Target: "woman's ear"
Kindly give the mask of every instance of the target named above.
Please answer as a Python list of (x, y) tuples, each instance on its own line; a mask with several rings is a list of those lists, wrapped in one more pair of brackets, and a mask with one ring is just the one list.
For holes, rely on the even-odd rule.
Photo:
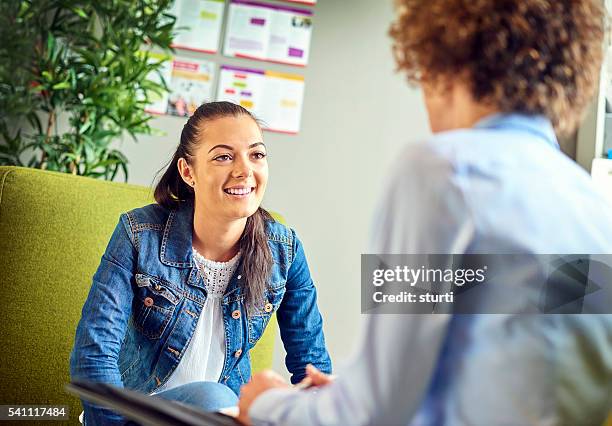
[(194, 175), (191, 168), (185, 159), (182, 157), (178, 159), (177, 166), (179, 173), (186, 184), (192, 188), (195, 184)]

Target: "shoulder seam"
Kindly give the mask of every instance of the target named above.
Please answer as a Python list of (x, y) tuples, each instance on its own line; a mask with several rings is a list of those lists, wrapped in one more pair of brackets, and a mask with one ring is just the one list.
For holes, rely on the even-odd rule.
[(157, 220), (159, 213), (155, 208), (160, 206), (156, 203), (152, 203), (130, 210), (128, 213), (131, 215), (135, 231), (136, 230), (140, 230), (143, 226), (147, 226), (154, 228), (158, 226), (164, 226), (168, 218), (167, 216), (163, 221)]
[(135, 218), (133, 216), (133, 211), (130, 211), (126, 213), (126, 214), (130, 227), (131, 234), (132, 238), (132, 243), (138, 252), (139, 248), (139, 243), (137, 225)]
[(136, 230), (140, 232), (141, 231), (148, 230), (163, 231), (164, 227), (164, 224), (150, 223), (146, 222), (148, 223), (140, 223), (136, 225)]
[(271, 241), (282, 243), (289, 245), (292, 245), (293, 240), (292, 235), (292, 231), (290, 227), (286, 225), (282, 224), (278, 222), (274, 222), (281, 226), (284, 233), (274, 232), (274, 230), (270, 230), (266, 232), (268, 240)]

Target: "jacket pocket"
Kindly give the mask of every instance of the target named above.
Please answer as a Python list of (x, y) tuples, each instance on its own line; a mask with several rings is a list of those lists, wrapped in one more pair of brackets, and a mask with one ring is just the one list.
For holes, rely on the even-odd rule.
[(140, 346), (138, 346), (137, 350), (131, 353), (127, 353), (126, 357), (122, 360), (120, 360), (119, 365), (119, 369), (122, 381), (126, 375), (130, 373), (133, 369), (140, 361)]
[(135, 275), (136, 285), (136, 294), (134, 299), (133, 314), (133, 321), (135, 329), (150, 339), (157, 339), (161, 337), (173, 316), (176, 306), (180, 301), (182, 297), (179, 292), (168, 283), (156, 277), (139, 273)]
[(249, 334), (249, 343), (251, 348), (259, 340), (269, 322), (272, 315), (279, 307), (282, 301), (283, 296), (285, 292), (285, 287), (268, 290), (265, 294), (265, 298), (263, 302), (259, 304), (249, 316), (248, 322)]

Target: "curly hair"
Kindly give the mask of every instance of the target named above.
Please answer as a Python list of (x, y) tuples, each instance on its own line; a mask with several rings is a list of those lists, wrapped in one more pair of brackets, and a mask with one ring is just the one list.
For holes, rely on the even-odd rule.
[(607, 29), (607, 16), (602, 0), (396, 0), (397, 17), (390, 27), (389, 33), (393, 40), (393, 49), (398, 71), (404, 71), (410, 84), (448, 82), (450, 78), (462, 78), (469, 88), (475, 100), (495, 107), (503, 112), (519, 112), (527, 114), (543, 114), (551, 120), (557, 132), (563, 136), (575, 130), (597, 86), (604, 50), (604, 39)]

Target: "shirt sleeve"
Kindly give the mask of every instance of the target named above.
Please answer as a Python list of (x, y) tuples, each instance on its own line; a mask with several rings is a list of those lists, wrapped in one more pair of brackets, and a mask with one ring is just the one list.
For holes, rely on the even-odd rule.
[(437, 352), (444, 336), (447, 322), (447, 315), (420, 316), (413, 318), (401, 315), (378, 315), (368, 321), (362, 345), (357, 354), (332, 384), (318, 389), (303, 391), (277, 389), (266, 392), (256, 399), (249, 413), (254, 425), (292, 424), (297, 425), (360, 425), (405, 424), (415, 413), (429, 382), (430, 375), (435, 365)]
[[(255, 425), (295, 424), (324, 425), (360, 425), (407, 424), (417, 411), (434, 372), (440, 349), (445, 339), (450, 317), (443, 314), (407, 315), (369, 315), (360, 344), (351, 361), (339, 373), (339, 377), (331, 384), (321, 388), (304, 391), (274, 389), (264, 393), (253, 402), (249, 414)], [(375, 219), (370, 252), (375, 253), (455, 253), (464, 251), (474, 232), (462, 192), (453, 180), (453, 168), (448, 162), (437, 159), (430, 151), (418, 148), (409, 150), (401, 158), (387, 185), (386, 192)]]

